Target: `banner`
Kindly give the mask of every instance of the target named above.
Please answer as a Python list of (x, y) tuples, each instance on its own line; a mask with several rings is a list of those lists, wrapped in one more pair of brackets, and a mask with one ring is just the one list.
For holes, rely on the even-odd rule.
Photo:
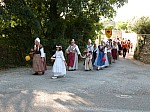
[(105, 34), (108, 39), (110, 39), (112, 35), (112, 29), (105, 29)]

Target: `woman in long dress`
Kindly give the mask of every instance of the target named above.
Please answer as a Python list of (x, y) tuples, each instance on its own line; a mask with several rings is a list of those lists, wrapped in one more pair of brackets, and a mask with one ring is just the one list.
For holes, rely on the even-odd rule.
[(107, 52), (107, 54), (109, 65), (111, 64), (111, 60), (112, 56), (111, 51), (111, 47), (108, 41), (106, 44)]
[(36, 72), (32, 75), (43, 75), (47, 69), (46, 64), (46, 62), (44, 50), (43, 46), (40, 44), (40, 39), (38, 38), (36, 38), (35, 41), (34, 49), (33, 50), (34, 54), (33, 59), (33, 71)]
[(67, 64), (68, 68), (69, 71), (73, 71), (78, 69), (78, 56), (79, 54), (81, 58), (82, 57), (80, 51), (78, 47), (78, 45), (76, 45), (74, 39), (73, 40), (72, 38), (71, 43), (67, 49), (66, 48), (66, 52), (68, 55), (68, 60)]
[(53, 71), (53, 78), (52, 76), (53, 80), (55, 78), (61, 77), (65, 77), (66, 73), (66, 63), (62, 49), (62, 47), (60, 46), (56, 46), (57, 51), (55, 53), (51, 58), (51, 59), (55, 59), (53, 66), (52, 73)]
[(117, 61), (118, 53), (118, 46), (116, 42), (114, 41), (113, 40), (112, 51), (112, 57), (114, 61), (113, 61), (114, 63), (116, 59)]
[(101, 59), (104, 58), (104, 47), (101, 45), (99, 45), (98, 48), (98, 55), (96, 59), (94, 64), (97, 68), (97, 70), (102, 70), (103, 69), (105, 62)]
[(106, 50), (108, 50), (107, 45), (106, 43), (106, 46), (104, 48), (104, 56), (106, 60), (104, 66), (104, 67), (108, 67), (109, 66), (108, 55), (107, 56), (108, 51)]
[(93, 66), (96, 59), (98, 51), (98, 49), (96, 43), (95, 43), (93, 47), (93, 50), (92, 61)]

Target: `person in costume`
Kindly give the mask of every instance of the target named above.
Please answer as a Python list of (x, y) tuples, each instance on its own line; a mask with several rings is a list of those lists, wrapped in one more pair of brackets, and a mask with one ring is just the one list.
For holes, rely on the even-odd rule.
[(118, 49), (119, 51), (118, 46), (116, 42), (117, 41), (113, 41), (112, 50), (112, 57), (114, 61), (113, 61), (114, 63), (116, 59), (117, 61), (118, 53)]
[(108, 41), (106, 44), (107, 51), (107, 55), (109, 64), (113, 63), (112, 62), (111, 59), (112, 61), (111, 49), (111, 47)]
[(59, 46), (57, 46), (56, 44), (56, 49), (57, 49), (55, 53), (51, 58), (51, 59), (55, 59), (53, 66), (52, 73), (53, 71), (53, 75), (52, 79), (60, 77), (65, 77), (66, 73), (66, 63), (62, 49), (62, 46), (57, 45)]
[(79, 54), (81, 58), (82, 57), (80, 51), (78, 47), (79, 46), (75, 44), (75, 40), (73, 39), (72, 38), (71, 43), (66, 50), (66, 52), (68, 55), (68, 60), (67, 64), (69, 72), (71, 69), (71, 71), (79, 69), (78, 68), (78, 56)]
[(105, 61), (104, 67), (108, 67), (109, 66), (108, 55), (108, 49), (107, 44), (106, 42), (104, 49), (104, 56), (106, 60)]
[(96, 59), (94, 64), (97, 68), (97, 70), (102, 70), (104, 66), (105, 62), (102, 60), (104, 57), (104, 47), (101, 45), (99, 45), (98, 48), (98, 55)]
[(47, 69), (46, 64), (46, 57), (44, 52), (44, 48), (43, 47), (41, 43), (40, 45), (40, 40), (41, 39), (37, 38), (35, 40), (34, 50), (33, 48), (34, 52), (33, 61), (33, 71), (36, 72), (32, 75), (38, 75), (42, 74), (43, 75)]
[(87, 49), (85, 52), (85, 55), (82, 57), (85, 58), (85, 66), (84, 64), (85, 68), (85, 71), (93, 70), (92, 59), (92, 52)]
[[(87, 48), (89, 52), (93, 53), (93, 47), (91, 39), (88, 39), (88, 44), (86, 46), (86, 50)], [(84, 66), (85, 64), (85, 59), (83, 64)]]
[(93, 52), (93, 47), (91, 39), (88, 40), (87, 48), (89, 52)]
[(123, 42), (122, 44), (123, 54), (123, 58), (127, 57), (126, 56), (128, 46), (126, 42)]
[(93, 47), (93, 53), (92, 58), (92, 62), (93, 66), (96, 59), (98, 51), (98, 46), (97, 48), (96, 42)]

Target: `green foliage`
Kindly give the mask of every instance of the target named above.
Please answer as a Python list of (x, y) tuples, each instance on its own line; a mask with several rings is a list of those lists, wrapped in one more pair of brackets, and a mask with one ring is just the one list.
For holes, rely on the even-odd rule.
[(149, 31), (150, 27), (150, 17), (144, 17), (144, 16), (138, 19), (136, 18), (133, 18), (132, 22), (129, 23), (128, 26), (129, 29), (139, 34), (150, 34), (150, 29)]
[(117, 29), (120, 30), (127, 30), (127, 28), (128, 22), (118, 22), (117, 25)]
[[(123, 6), (126, 2), (126, 0), (4, 0), (5, 4), (4, 6), (0, 6), (0, 25), (1, 23), (0, 30), (0, 37), (1, 41), (6, 48), (7, 49), (13, 48), (13, 51), (18, 52), (19, 56), (14, 57), (14, 60), (18, 60), (23, 66), (24, 62), (24, 57), (28, 54), (34, 43), (34, 39), (37, 37), (41, 37), (41, 43), (45, 46), (45, 51), (48, 55), (48, 60), (55, 50), (55, 44), (62, 44), (64, 51), (68, 45), (71, 38), (74, 38), (81, 49), (83, 49), (87, 43), (87, 41), (90, 37), (93, 41), (98, 34), (94, 32), (99, 32), (104, 26), (99, 22), (102, 17), (111, 18), (115, 15), (116, 11), (115, 12), (114, 7), (119, 7)], [(6, 59), (9, 60), (9, 58)]]

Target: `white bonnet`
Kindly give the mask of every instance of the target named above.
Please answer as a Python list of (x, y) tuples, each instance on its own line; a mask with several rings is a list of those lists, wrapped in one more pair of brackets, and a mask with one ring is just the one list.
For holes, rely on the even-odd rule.
[(87, 40), (90, 42), (88, 43), (92, 43), (91, 39)]
[(37, 38), (34, 40), (40, 43), (40, 39), (38, 38)]
[(72, 38), (71, 42), (75, 42), (74, 38), (73, 40)]
[(62, 46), (58, 45), (56, 45), (56, 49), (58, 47), (62, 49)]

